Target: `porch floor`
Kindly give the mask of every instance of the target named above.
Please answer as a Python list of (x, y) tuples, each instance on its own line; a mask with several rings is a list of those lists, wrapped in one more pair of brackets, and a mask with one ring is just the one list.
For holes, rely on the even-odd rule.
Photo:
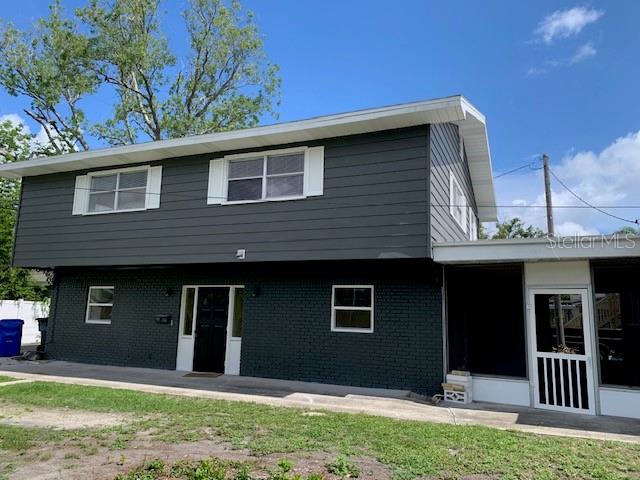
[(245, 401), (287, 407), (301, 407), (353, 413), (362, 413), (401, 419), (464, 425), (481, 425), (501, 429), (516, 430), (539, 434), (569, 436), (633, 442), (640, 443), (640, 420), (613, 417), (570, 414), (484, 403), (476, 403), (464, 407), (447, 404), (435, 406), (412, 395), (406, 391), (363, 388), (303, 382), (235, 376), (203, 377), (185, 377), (186, 372), (138, 368), (95, 365), (58, 361), (31, 362), (0, 358), (0, 373), (22, 379), (129, 389), (149, 392), (213, 398), (234, 401)]

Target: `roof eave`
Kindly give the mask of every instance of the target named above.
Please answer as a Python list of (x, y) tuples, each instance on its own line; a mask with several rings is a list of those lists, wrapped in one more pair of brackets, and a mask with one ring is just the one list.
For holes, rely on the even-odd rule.
[(296, 143), (418, 125), (451, 122), (459, 125), (465, 142), (478, 213), (480, 221), (493, 221), (497, 220), (489, 147), (484, 116), (467, 100), (460, 95), (445, 98), (364, 110), (252, 128), (101, 149), (50, 157), (43, 157), (16, 163), (0, 165), (0, 177), (17, 178), (70, 171), (109, 167), (156, 161), (171, 158), (244, 149), (262, 148), (281, 144)]
[(476, 241), (433, 243), (433, 260), (439, 263), (450, 264), (504, 263), (512, 262), (555, 261), (624, 258), (640, 257), (640, 237), (592, 236), (577, 237), (491, 240)]

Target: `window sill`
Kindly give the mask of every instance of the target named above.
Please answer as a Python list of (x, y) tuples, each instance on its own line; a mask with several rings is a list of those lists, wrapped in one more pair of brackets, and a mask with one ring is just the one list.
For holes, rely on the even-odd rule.
[(295, 196), (281, 197), (271, 198), (252, 200), (224, 201), (218, 205), (228, 205), (249, 204), (270, 202), (284, 201), (297, 200), (302, 200), (308, 198), (305, 194), (300, 196)]
[(91, 320), (86, 320), (85, 322), (86, 324), (105, 325), (110, 325), (111, 323), (111, 321)]
[(349, 328), (332, 327), (331, 331), (333, 332), (342, 333), (372, 333), (374, 332), (373, 328), (369, 329)]
[(132, 212), (136, 212), (145, 211), (149, 209), (145, 207), (143, 208), (132, 209), (120, 210), (105, 211), (97, 212), (86, 212), (81, 215), (84, 216), (91, 216), (95, 215), (112, 214), (123, 213)]
[(603, 384), (599, 386), (600, 391), (601, 390), (610, 391), (617, 391), (636, 392), (640, 392), (640, 386), (629, 386), (609, 384)]

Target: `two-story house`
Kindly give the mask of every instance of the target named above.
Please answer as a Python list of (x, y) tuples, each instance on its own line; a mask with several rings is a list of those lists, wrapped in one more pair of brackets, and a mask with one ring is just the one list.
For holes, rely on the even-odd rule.
[(46, 353), (53, 358), (80, 362), (170, 369), (409, 390), (422, 394), (438, 393), (447, 370), (471, 370), (474, 399), (586, 413), (640, 416), (637, 368), (640, 362), (631, 345), (639, 339), (640, 298), (624, 279), (636, 278), (640, 245), (626, 238), (628, 248), (552, 249), (545, 239), (520, 242), (477, 241), (479, 223), (497, 219), (485, 118), (464, 97), (456, 96), (261, 127), (42, 158), (0, 166), (0, 176), (23, 179), (13, 261), (17, 266), (52, 270), (54, 281)]
[(484, 117), (463, 97), (448, 98), (340, 114), (262, 127), (36, 159), (1, 168), (4, 176), (22, 177), (23, 188), (15, 241), (14, 265), (53, 270), (55, 277), (46, 352), (56, 359), (404, 389), (428, 394), (438, 391), (443, 374), (442, 269), (431, 260), (431, 241), (476, 239), (479, 221), (495, 220), (495, 207), (476, 208), (476, 204), (495, 205)]

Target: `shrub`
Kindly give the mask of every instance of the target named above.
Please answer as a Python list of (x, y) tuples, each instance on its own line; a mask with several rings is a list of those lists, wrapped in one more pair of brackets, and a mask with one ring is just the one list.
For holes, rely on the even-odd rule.
[(327, 468), (329, 472), (342, 478), (357, 478), (360, 473), (360, 469), (356, 465), (349, 461), (347, 457), (343, 455), (339, 455), (334, 461), (327, 465)]
[(156, 480), (163, 474), (165, 465), (163, 461), (158, 459), (154, 459), (143, 466), (136, 468), (125, 474), (120, 474), (116, 476), (116, 480)]

